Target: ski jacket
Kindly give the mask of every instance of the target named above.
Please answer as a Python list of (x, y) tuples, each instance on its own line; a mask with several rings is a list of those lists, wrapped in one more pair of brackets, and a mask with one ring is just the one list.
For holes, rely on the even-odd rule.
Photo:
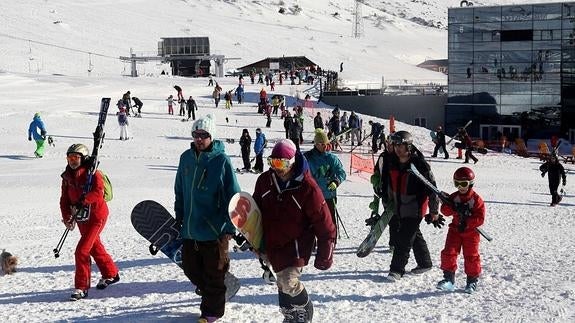
[(132, 97), (132, 99), (136, 105), (142, 107), (143, 105), (142, 101), (137, 97)]
[(379, 138), (379, 137), (381, 133), (384, 129), (385, 128), (384, 125), (383, 125), (378, 122), (373, 122), (371, 126), (371, 133), (373, 138)]
[(294, 117), (289, 125), (288, 132), (289, 138), (297, 138), (299, 141), (300, 135), (300, 134), (303, 130), (300, 120), (296, 117)]
[(344, 129), (348, 127), (348, 118), (347, 114), (343, 113), (345, 114), (340, 118), (340, 125), (342, 129)]
[(441, 145), (445, 145), (446, 141), (445, 140), (445, 133), (442, 131), (437, 131), (436, 134), (436, 139), (438, 144)]
[(249, 152), (252, 141), (251, 137), (248, 133), (248, 135), (242, 135), (239, 141), (240, 147), (241, 147), (241, 151)]
[(292, 122), (292, 116), (290, 115), (286, 115), (284, 119), (284, 126), (285, 130), (289, 130), (290, 125)]
[[(60, 208), (62, 217), (64, 221), (70, 221), (72, 214), (72, 207), (79, 203), (88, 177), (88, 165), (83, 164), (75, 170), (67, 166), (65, 170), (61, 175), (62, 181), (61, 185)], [(106, 219), (109, 213), (108, 207), (104, 197), (104, 181), (101, 172), (95, 172), (93, 177), (91, 190), (84, 196), (84, 205), (89, 206), (90, 212), (89, 218), (87, 222), (81, 222), (89, 224)]]
[(228, 215), (228, 204), (232, 196), (240, 190), (230, 159), (225, 153), (223, 143), (218, 140), (213, 140), (211, 148), (206, 151), (197, 151), (194, 145), (181, 154), (174, 187), (175, 193), (175, 205), (176, 219), (182, 222), (181, 235), (183, 239), (191, 239), (199, 241), (214, 241), (224, 234), (233, 234), (235, 229)]
[(354, 129), (359, 128), (359, 120), (356, 114), (351, 114), (348, 120), (348, 124), (350, 128)]
[(413, 154), (407, 163), (400, 163), (397, 155), (391, 155), (389, 162), (389, 183), (388, 198), (393, 199), (395, 207), (395, 214), (401, 218), (412, 217), (421, 217), (426, 214), (429, 206), (429, 213), (438, 214), (439, 200), (435, 192), (429, 189), (414, 175), (408, 172), (411, 164), (415, 165), (419, 172), (435, 186), (435, 180), (428, 163), (416, 153), (411, 153)]
[(325, 199), (332, 199), (337, 196), (337, 192), (328, 189), (328, 185), (332, 182), (336, 182), (338, 187), (346, 178), (346, 173), (339, 158), (335, 155), (333, 153), (327, 152), (322, 153), (314, 147), (312, 150), (306, 152), (304, 155), (308, 162), (311, 174), (320, 188)]
[(329, 121), (328, 126), (330, 131), (335, 135), (339, 134), (341, 130), (339, 119), (337, 116), (332, 116), (332, 117)]
[[(453, 193), (448, 198), (456, 204), (465, 204), (470, 211), (470, 214), (466, 220), (466, 229), (462, 232), (469, 232), (473, 231), (484, 223), (485, 213), (485, 206), (483, 200), (471, 187), (466, 194), (461, 194), (457, 191)], [(453, 216), (453, 219), (449, 226), (449, 227), (457, 230), (460, 222), (460, 216), (455, 209), (446, 203), (443, 203), (441, 207), (441, 213), (447, 216)]]
[(187, 110), (189, 111), (193, 111), (191, 110), (195, 109), (197, 110), (197, 105), (195, 100), (194, 99), (190, 99), (186, 101)]
[(328, 269), (332, 262), (334, 241), (336, 237), (335, 226), (331, 218), (330, 212), (319, 188), (310, 173), (305, 159), (301, 153), (297, 151), (294, 174), (288, 182), (283, 182), (275, 175), (274, 171), (270, 169), (259, 176), (256, 182), (253, 196), (262, 213), (262, 223), (265, 247), (264, 251), (273, 268), (277, 272), (289, 267), (302, 267), (308, 264), (317, 238), (317, 252), (315, 260), (315, 267), (321, 269)]
[(254, 152), (257, 156), (258, 155), (264, 152), (263, 151), (265, 147), (266, 142), (266, 138), (264, 134), (262, 133), (256, 133), (256, 138), (254, 142)]
[(127, 113), (123, 111), (118, 113), (118, 122), (120, 126), (128, 125), (128, 119), (126, 114)]
[(323, 121), (321, 116), (315, 116), (313, 122), (314, 120), (314, 128), (316, 129), (321, 128), (319, 129), (324, 129)]
[(35, 116), (29, 126), (28, 133), (28, 137), (32, 137), (35, 141), (42, 140), (44, 140), (47, 133), (44, 122), (42, 121), (40, 116)]
[(561, 163), (548, 161), (540, 166), (540, 170), (544, 176), (548, 172), (548, 179), (550, 184), (553, 184), (553, 186), (558, 186), (561, 179), (566, 183), (566, 175), (565, 170)]

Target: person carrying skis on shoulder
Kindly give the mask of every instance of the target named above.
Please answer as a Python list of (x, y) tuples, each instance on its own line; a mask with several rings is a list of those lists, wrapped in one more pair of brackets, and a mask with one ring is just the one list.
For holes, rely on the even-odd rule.
[(337, 198), (337, 189), (341, 183), (346, 180), (346, 173), (339, 158), (334, 154), (328, 151), (329, 144), (329, 140), (323, 129), (315, 129), (314, 148), (304, 153), (304, 157), (307, 159), (312, 176), (320, 188), (327, 204), (331, 215), (332, 221), (336, 226), (336, 234), (339, 229), (336, 210)]
[[(441, 290), (453, 291), (455, 287), (455, 274), (457, 267), (457, 259), (461, 250), (463, 252), (464, 262), (464, 270), (467, 276), (467, 281), (465, 289), (465, 293), (473, 293), (477, 287), (478, 278), (481, 272), (481, 267), (479, 251), (480, 234), (476, 229), (484, 223), (485, 213), (485, 207), (483, 199), (473, 189), (475, 176), (474, 171), (467, 167), (461, 167), (454, 172), (453, 179), (457, 191), (449, 195), (442, 192), (452, 203), (443, 203), (441, 207), (441, 213), (446, 216), (453, 216), (453, 220), (449, 226), (444, 248), (441, 253), (441, 265), (440, 267), (443, 271), (443, 279), (437, 283), (437, 288)], [(437, 220), (442, 216), (438, 216), (430, 218), (433, 222)]]
[(395, 154), (391, 156), (388, 173), (389, 178), (388, 191), (388, 200), (392, 200), (395, 207), (394, 214), (399, 222), (399, 227), (392, 257), (389, 274), (386, 278), (391, 282), (399, 280), (405, 273), (405, 269), (412, 249), (416, 260), (417, 266), (411, 270), (411, 274), (419, 274), (431, 270), (432, 262), (427, 245), (419, 227), (423, 217), (427, 212), (428, 206), (431, 216), (438, 215), (439, 200), (435, 192), (429, 189), (414, 175), (408, 172), (412, 163), (425, 178), (435, 185), (435, 180), (429, 165), (419, 151), (413, 144), (412, 135), (406, 131), (397, 131), (390, 137)]
[(258, 176), (252, 196), (262, 213), (262, 224), (265, 248), (263, 252), (276, 273), (280, 312), (284, 315), (284, 322), (311, 322), (313, 317), (313, 305), (306, 289), (300, 280), (303, 268), (309, 261), (315, 245), (317, 245), (314, 267), (320, 270), (328, 270), (333, 262), (333, 253), (336, 236), (335, 226), (331, 219), (328, 207), (320, 189), (310, 173), (306, 159), (296, 148), (294, 143), (288, 139), (281, 139), (276, 143), (268, 160), (271, 169)]
[(190, 148), (181, 154), (174, 184), (176, 222), (181, 225), (180, 235), (183, 240), (182, 253), (182, 267), (187, 278), (197, 287), (196, 293), (201, 296), (200, 310), (201, 314), (199, 322), (214, 322), (225, 314), (225, 277), (231, 263), (228, 252), (229, 241), (235, 233), (235, 228), (231, 222), (228, 211), (228, 205), (233, 195), (241, 190), (228, 155), (224, 152), (224, 142), (214, 139), (216, 132), (216, 122), (210, 114), (195, 121), (192, 127), (193, 142)]
[(28, 133), (28, 140), (30, 141), (34, 140), (36, 144), (36, 149), (33, 154), (38, 158), (42, 158), (44, 154), (45, 148), (45, 143), (47, 132), (45, 125), (41, 117), (39, 112), (35, 113), (32, 121), (29, 126)]
[[(91, 266), (92, 257), (102, 275), (96, 287), (98, 289), (105, 289), (108, 285), (118, 282), (120, 278), (118, 268), (102, 243), (100, 236), (107, 222), (109, 211), (107, 204), (104, 198), (104, 180), (101, 172), (97, 171), (93, 174), (91, 190), (84, 195), (83, 190), (88, 179), (88, 174), (93, 162), (90, 157), (88, 149), (84, 144), (72, 144), (67, 151), (67, 167), (61, 175), (62, 179), (61, 188), (60, 206), (62, 221), (69, 230), (73, 230), (76, 222), (81, 236), (75, 251), (75, 269), (74, 290), (70, 297), (73, 302), (87, 297), (90, 286)], [(87, 220), (77, 222), (74, 216), (85, 207), (89, 211)]]
[(547, 172), (548, 176), (549, 189), (552, 199), (550, 206), (555, 206), (561, 202), (562, 196), (558, 192), (558, 188), (561, 178), (563, 186), (567, 185), (566, 184), (566, 176), (565, 169), (559, 161), (557, 155), (553, 154), (545, 163), (540, 166), (541, 176), (543, 178)]

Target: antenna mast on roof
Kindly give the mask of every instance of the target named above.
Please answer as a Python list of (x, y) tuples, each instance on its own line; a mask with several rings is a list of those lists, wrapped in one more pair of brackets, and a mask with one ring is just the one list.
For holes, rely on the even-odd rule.
[(353, 15), (354, 15), (353, 28), (352, 33), (354, 38), (359, 38), (362, 36), (363, 32), (363, 25), (361, 9), (361, 4), (360, 0), (355, 0), (355, 9)]

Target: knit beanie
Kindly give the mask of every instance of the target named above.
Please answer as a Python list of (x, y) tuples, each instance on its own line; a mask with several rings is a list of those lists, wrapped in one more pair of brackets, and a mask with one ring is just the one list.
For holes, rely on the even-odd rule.
[(270, 156), (270, 157), (275, 158), (280, 158), (291, 159), (295, 156), (296, 152), (296, 147), (294, 143), (289, 139), (280, 139), (275, 145)]
[(203, 130), (207, 132), (211, 135), (212, 138), (214, 138), (216, 134), (216, 126), (214, 116), (210, 114), (206, 116), (202, 117), (195, 121), (192, 127), (192, 133), (196, 130)]
[(319, 128), (318, 127), (315, 131), (314, 143), (316, 144), (321, 143), (325, 144), (329, 143), (329, 140), (326, 133), (325, 133), (323, 129)]

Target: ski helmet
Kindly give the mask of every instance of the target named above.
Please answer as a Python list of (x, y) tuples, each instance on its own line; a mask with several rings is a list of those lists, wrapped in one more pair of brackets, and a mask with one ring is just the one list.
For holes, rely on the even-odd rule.
[(454, 173), (453, 177), (454, 181), (470, 181), (469, 185), (473, 185), (474, 183), (475, 174), (474, 174), (473, 170), (467, 167), (459, 167)]
[(79, 154), (83, 157), (81, 158), (85, 158), (89, 155), (89, 151), (87, 147), (83, 144), (72, 144), (68, 149), (66, 155), (73, 153)]
[(410, 148), (413, 142), (412, 136), (409, 132), (405, 131), (397, 131), (391, 135), (391, 142), (395, 145), (405, 144), (408, 148)]

